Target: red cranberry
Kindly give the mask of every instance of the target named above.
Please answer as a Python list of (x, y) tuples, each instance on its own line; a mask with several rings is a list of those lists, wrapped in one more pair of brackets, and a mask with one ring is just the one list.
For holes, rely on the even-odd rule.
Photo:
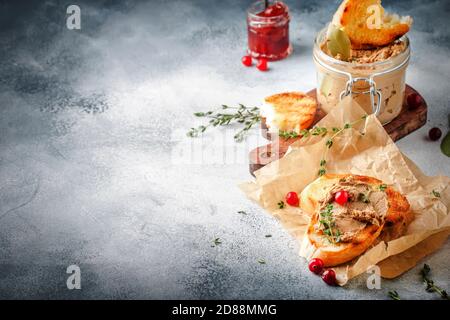
[(268, 70), (268, 66), (267, 59), (263, 58), (259, 59), (259, 60), (257, 64), (257, 68), (261, 71), (266, 71)]
[(416, 93), (413, 93), (407, 96), (407, 102), (409, 109), (413, 110), (417, 108), (422, 105), (423, 101), (421, 97), (421, 96)]
[(431, 141), (436, 141), (440, 139), (442, 135), (442, 131), (439, 128), (435, 127), (431, 129), (430, 129), (428, 134)]
[(348, 202), (349, 197), (349, 193), (347, 191), (344, 190), (336, 192), (335, 196), (335, 200), (338, 204), (343, 205)]
[(327, 269), (329, 270), (325, 270), (322, 275), (322, 280), (329, 285), (336, 285), (336, 275), (334, 270), (332, 269)]
[(248, 67), (250, 67), (252, 64), (252, 57), (249, 55), (245, 55), (247, 56), (243, 56), (241, 60), (243, 64), (244, 65)]
[(321, 274), (323, 270), (324, 264), (322, 260), (318, 258), (315, 258), (310, 261), (308, 266), (310, 271), (316, 274)]
[(286, 202), (287, 203), (291, 206), (295, 206), (295, 207), (299, 206), (299, 200), (298, 196), (296, 192), (288, 192), (285, 198)]

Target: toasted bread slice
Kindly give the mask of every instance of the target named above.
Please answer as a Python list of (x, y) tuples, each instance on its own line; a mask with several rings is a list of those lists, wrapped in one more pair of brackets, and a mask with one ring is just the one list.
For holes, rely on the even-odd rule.
[[(303, 190), (300, 197), (300, 208), (312, 216), (307, 231), (307, 235), (310, 242), (316, 249), (314, 253), (313, 257), (322, 259), (325, 266), (335, 266), (349, 261), (362, 254), (375, 243), (382, 240), (387, 241), (398, 237), (404, 234), (408, 225), (413, 218), (407, 199), (402, 195), (390, 187), (382, 191), (378, 188), (383, 184), (380, 180), (370, 177), (346, 174), (342, 175), (332, 174), (328, 174), (319, 178)], [(331, 243), (321, 230), (317, 229), (318, 222), (321, 217), (320, 212), (321, 201), (327, 197), (331, 190), (343, 179), (351, 179), (352, 183), (360, 185), (376, 191), (370, 191), (378, 193), (385, 192), (383, 196), (387, 202), (385, 208), (384, 217), (380, 220), (378, 224), (358, 221), (354, 221), (350, 217), (351, 223), (360, 224), (349, 241)], [(335, 204), (337, 208), (340, 205)]]
[(300, 132), (300, 130), (308, 128), (313, 123), (317, 108), (317, 101), (312, 97), (300, 92), (287, 92), (273, 95), (265, 98), (264, 106), (261, 109), (261, 115), (265, 120), (267, 126), (271, 132), (278, 132), (278, 130)]
[[(388, 45), (408, 32), (412, 24), (412, 18), (408, 16), (404, 17), (399, 17), (398, 15), (385, 13), (380, 0), (344, 0), (333, 17), (332, 24), (341, 27), (350, 39), (353, 49), (362, 49), (378, 47)], [(380, 13), (380, 24), (375, 24), (376, 11)], [(375, 11), (371, 9), (377, 8)]]
[(387, 214), (385, 224), (383, 229), (378, 240), (387, 242), (395, 239), (400, 237), (404, 235), (409, 225), (412, 221), (414, 217), (413, 213), (410, 209), (409, 203), (403, 195), (389, 187), (386, 190), (389, 201), (390, 209)]

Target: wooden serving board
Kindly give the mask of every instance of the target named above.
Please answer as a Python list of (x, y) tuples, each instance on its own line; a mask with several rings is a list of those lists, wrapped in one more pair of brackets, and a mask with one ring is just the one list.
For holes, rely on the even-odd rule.
[[(408, 85), (406, 85), (404, 102), (402, 112), (393, 120), (384, 126), (385, 129), (392, 139), (396, 141), (425, 125), (427, 118), (427, 105), (425, 99), (414, 89)], [(301, 138), (292, 138), (290, 139), (279, 139), (278, 143), (272, 142), (266, 145), (258, 147), (252, 150), (249, 155), (249, 169), (251, 174), (254, 175), (254, 172), (273, 161), (280, 159), (287, 152), (289, 145)], [(416, 94), (420, 96), (421, 103), (413, 109), (407, 105), (407, 97), (412, 94)], [(263, 120), (261, 123), (261, 130), (263, 137), (269, 140), (272, 140), (271, 134), (267, 132), (267, 128)], [(322, 119), (326, 114), (319, 106), (312, 126)], [(306, 93), (310, 96), (316, 98), (316, 88)]]

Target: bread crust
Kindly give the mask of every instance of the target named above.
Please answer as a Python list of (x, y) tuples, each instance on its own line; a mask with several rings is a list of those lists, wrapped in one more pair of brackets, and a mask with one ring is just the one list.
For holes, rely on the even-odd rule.
[(333, 244), (323, 242), (324, 238), (322, 234), (317, 233), (315, 226), (319, 217), (319, 202), (323, 197), (325, 191), (329, 186), (344, 178), (351, 177), (356, 181), (376, 187), (384, 183), (380, 180), (372, 177), (347, 174), (326, 174), (310, 184), (302, 193), (300, 199), (300, 206), (306, 213), (310, 214), (311, 218), (307, 231), (307, 236), (310, 242), (316, 248), (313, 257), (322, 259), (325, 266), (329, 267), (338, 265), (352, 260), (363, 253), (371, 246), (380, 241), (389, 241), (403, 235), (409, 224), (413, 219), (413, 214), (410, 209), (410, 205), (405, 197), (391, 187), (387, 187), (385, 191), (387, 196), (388, 206), (384, 223), (379, 226), (369, 224), (363, 230), (359, 231), (355, 238), (350, 242)]

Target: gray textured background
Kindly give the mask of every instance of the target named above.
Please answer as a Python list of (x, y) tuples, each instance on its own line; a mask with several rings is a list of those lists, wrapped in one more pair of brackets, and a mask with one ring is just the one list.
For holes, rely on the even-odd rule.
[[(427, 299), (436, 297), (422, 290), (417, 267), (394, 281), (382, 281), (382, 290), (368, 290), (365, 286), (366, 276), (360, 276), (344, 288), (329, 288), (308, 271), (305, 261), (297, 255), (298, 246), (275, 220), (245, 198), (235, 185), (250, 178), (244, 158), (233, 164), (184, 164), (174, 162), (174, 150), (191, 142), (183, 133), (196, 122), (191, 113), (227, 103), (258, 104), (264, 96), (282, 90), (309, 90), (316, 85), (311, 53), (314, 34), (327, 22), (338, 5), (337, 1), (286, 1), (292, 10), (291, 37), (295, 52), (288, 60), (272, 64), (268, 73), (242, 67), (240, 63), (246, 44), (245, 12), (248, 1), (126, 1), (70, 2), (81, 5), (83, 30), (73, 31), (65, 29), (67, 1), (0, 1), (0, 298), (186, 298), (383, 299), (389, 289), (396, 289), (404, 298)], [(413, 57), (408, 71), (407, 82), (422, 92), (429, 104), (429, 120), (427, 126), (398, 142), (399, 147), (428, 174), (450, 174), (450, 159), (440, 154), (438, 144), (426, 140), (427, 130), (435, 125), (447, 130), (446, 116), (450, 111), (450, 30), (448, 26), (449, 1), (386, 1), (385, 7), (415, 17), (415, 24), (411, 34)], [(441, 250), (426, 259), (433, 269), (433, 279), (449, 290), (449, 241)], [(82, 272), (82, 290), (66, 290), (66, 266), (78, 263)], [(239, 148), (244, 154), (259, 143), (256, 130), (250, 139)], [(222, 138), (221, 131), (211, 131), (206, 139)], [(211, 248), (212, 240), (220, 236), (223, 244)], [(266, 259), (267, 265), (258, 264), (257, 259)], [(237, 210), (246, 210), (247, 215), (238, 215)], [(234, 146), (229, 136), (225, 142)]]

